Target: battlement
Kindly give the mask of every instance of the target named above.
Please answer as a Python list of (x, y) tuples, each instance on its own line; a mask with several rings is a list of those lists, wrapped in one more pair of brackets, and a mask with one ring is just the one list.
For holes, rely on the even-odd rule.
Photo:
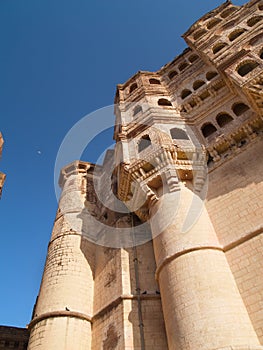
[(94, 168), (95, 166), (95, 164), (87, 162), (81, 161), (75, 161), (67, 165), (63, 168), (61, 170), (59, 180), (59, 186), (62, 188), (67, 178), (72, 175), (81, 174), (86, 174), (88, 170)]

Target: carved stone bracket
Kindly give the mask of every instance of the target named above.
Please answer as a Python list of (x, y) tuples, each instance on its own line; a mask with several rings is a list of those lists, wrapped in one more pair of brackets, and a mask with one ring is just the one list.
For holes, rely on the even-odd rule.
[(167, 184), (167, 185), (169, 192), (174, 192), (179, 190), (180, 189), (178, 177), (175, 167), (168, 167), (168, 168), (165, 172), (165, 176)]

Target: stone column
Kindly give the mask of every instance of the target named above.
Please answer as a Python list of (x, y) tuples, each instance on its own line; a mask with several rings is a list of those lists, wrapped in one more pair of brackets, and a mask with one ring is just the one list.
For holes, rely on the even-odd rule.
[(84, 163), (76, 162), (63, 169), (61, 179), (63, 187), (57, 216), (55, 221), (51, 239), (48, 248), (48, 252), (39, 295), (33, 318), (29, 326), (30, 331), (29, 350), (54, 350), (91, 349), (91, 317), (93, 310), (93, 259), (94, 249), (91, 243), (82, 236), (82, 221), (81, 217), (86, 197), (86, 171), (89, 165)]
[[(189, 188), (191, 184), (186, 182), (180, 185), (180, 190), (162, 195), (157, 202), (152, 203), (150, 210), (150, 220), (153, 236), (154, 249), (157, 266), (156, 277), (159, 282), (169, 348), (174, 350), (235, 349), (262, 349), (255, 333), (231, 272), (224, 253), (219, 243), (205, 207), (204, 206), (197, 220), (190, 219), (197, 216), (196, 209), (203, 205), (201, 201)], [(190, 221), (185, 219), (194, 196), (197, 204), (189, 215)], [(186, 220), (189, 228), (184, 233), (185, 227)]]

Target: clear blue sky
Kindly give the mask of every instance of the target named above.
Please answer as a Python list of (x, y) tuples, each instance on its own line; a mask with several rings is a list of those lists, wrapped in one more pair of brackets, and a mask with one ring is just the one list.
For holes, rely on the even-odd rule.
[[(39, 289), (47, 247), (57, 206), (53, 183), (54, 165), (58, 148), (68, 130), (80, 119), (88, 113), (113, 103), (116, 84), (124, 82), (139, 70), (155, 71), (178, 55), (186, 46), (180, 36), (186, 31), (191, 24), (207, 12), (221, 4), (220, 0), (187, 1), (169, 0), (94, 0), (0, 0), (0, 129), (5, 139), (5, 146), (0, 168), (7, 176), (0, 207), (1, 250), (0, 261), (0, 324), (24, 326), (30, 321), (32, 308)], [(107, 133), (104, 142), (98, 142), (86, 155), (85, 161), (95, 161), (100, 152), (99, 145), (103, 148), (104, 144), (111, 143), (111, 135)], [(233, 4), (242, 5), (245, 0), (235, 0)]]

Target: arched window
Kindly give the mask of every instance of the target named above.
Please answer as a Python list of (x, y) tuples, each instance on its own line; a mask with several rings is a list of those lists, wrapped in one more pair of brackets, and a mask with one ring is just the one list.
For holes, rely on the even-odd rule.
[(232, 109), (235, 115), (238, 116), (242, 115), (244, 113), (248, 110), (249, 110), (249, 107), (245, 104), (241, 102), (242, 103), (237, 103), (232, 106)]
[(262, 60), (263, 58), (263, 48), (262, 48), (259, 53), (259, 56)]
[(222, 18), (226, 18), (227, 17), (237, 9), (234, 7), (230, 7), (232, 8), (229, 8), (223, 11), (220, 15)]
[(152, 84), (160, 85), (161, 84), (160, 80), (154, 78), (150, 78), (152, 79), (149, 79), (149, 83)]
[(168, 76), (170, 80), (177, 75), (178, 75), (178, 72), (174, 70), (172, 71), (168, 74)]
[(263, 17), (261, 16), (255, 16), (251, 18), (247, 21), (247, 25), (250, 27), (253, 27), (255, 25), (260, 21), (261, 21)]
[(204, 90), (199, 96), (201, 99), (203, 101), (210, 96), (210, 94), (208, 90)]
[(237, 38), (246, 31), (244, 30), (246, 29), (238, 29), (230, 33), (228, 37), (230, 41), (233, 41)]
[(254, 37), (249, 41), (249, 45), (254, 46), (255, 46), (262, 43), (263, 41), (263, 34), (261, 33), (259, 34)]
[(194, 55), (189, 56), (189, 61), (192, 63), (198, 59), (198, 56), (196, 54), (192, 54)]
[(181, 71), (185, 69), (188, 65), (186, 62), (184, 62), (182, 63), (178, 66), (179, 71), (180, 70)]
[(208, 81), (209, 81), (213, 79), (214, 77), (218, 75), (218, 73), (214, 71), (209, 71), (208, 73), (207, 71), (206, 78)]
[(138, 88), (138, 87), (137, 83), (133, 83), (130, 87), (129, 93), (130, 92), (131, 93)]
[(219, 43), (215, 45), (212, 49), (213, 53), (215, 54), (222, 50), (223, 48), (227, 46), (227, 44), (225, 43)]
[(172, 104), (169, 100), (162, 98), (158, 100), (158, 105), (161, 106), (172, 106)]
[(221, 20), (217, 18), (214, 18), (208, 22), (207, 25), (207, 29), (211, 29), (219, 23), (221, 22)]
[(133, 116), (137, 115), (138, 113), (142, 112), (142, 107), (138, 105), (136, 106), (135, 107), (133, 111)]
[(140, 140), (138, 146), (138, 151), (140, 152), (142, 151), (151, 145), (151, 140), (149, 136), (150, 135), (144, 135)]
[(181, 93), (181, 98), (184, 99), (188, 96), (191, 95), (192, 92), (188, 89), (184, 89)]
[(179, 128), (174, 128), (170, 130), (170, 132), (172, 139), (183, 140), (189, 140), (189, 138), (184, 130), (183, 130)]
[(201, 80), (198, 80), (194, 82), (193, 85), (193, 89), (196, 90), (198, 89), (205, 84), (205, 82)]
[(216, 116), (216, 120), (219, 126), (222, 127), (223, 127), (229, 123), (233, 121), (233, 119), (229, 114), (225, 113), (221, 113)]
[(222, 30), (230, 29), (231, 28), (236, 26), (236, 21), (234, 20), (230, 20), (232, 21), (229, 21), (222, 26)]
[(203, 136), (206, 138), (208, 137), (217, 131), (216, 127), (211, 123), (206, 123), (208, 124), (204, 124), (201, 129), (202, 131)]
[(201, 29), (197, 31), (196, 31), (193, 36), (194, 40), (196, 40), (206, 33), (206, 30), (205, 29)]
[(261, 3), (258, 5), (258, 8), (261, 12), (263, 9), (263, 3)]
[(243, 77), (244, 76), (246, 75), (253, 70), (258, 66), (258, 63), (254, 61), (249, 61), (241, 63), (238, 69), (237, 70), (238, 74)]

